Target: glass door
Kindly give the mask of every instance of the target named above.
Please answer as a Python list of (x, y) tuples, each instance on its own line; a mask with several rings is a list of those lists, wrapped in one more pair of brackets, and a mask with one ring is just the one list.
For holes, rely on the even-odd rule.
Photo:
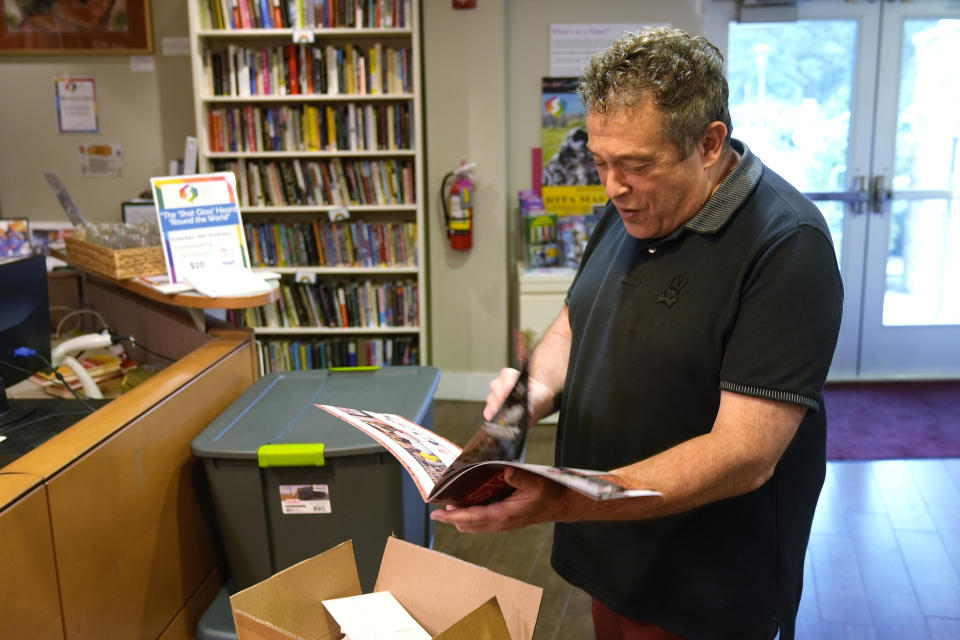
[(736, 14), (736, 5), (716, 5), (713, 40), (726, 49), (734, 136), (745, 141), (767, 166), (785, 177), (817, 203), (830, 225), (845, 286), (844, 318), (830, 379), (952, 376), (960, 373), (960, 213), (955, 214), (960, 117), (960, 72), (942, 73), (934, 60), (952, 60), (960, 51), (959, 10), (940, 2), (883, 3), (811, 1), (785, 9), (793, 15), (765, 13), (758, 22)]
[(860, 365), (861, 372), (880, 376), (939, 376), (960, 374), (960, 136), (960, 68), (948, 62), (960, 58), (960, 5), (938, 2), (880, 3), (883, 9), (879, 57), (874, 158), (871, 173), (874, 182), (868, 223)]

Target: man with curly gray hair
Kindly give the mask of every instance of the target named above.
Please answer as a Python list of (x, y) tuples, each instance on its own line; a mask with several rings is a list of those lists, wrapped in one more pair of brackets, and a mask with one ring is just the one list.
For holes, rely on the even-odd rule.
[[(555, 464), (568, 467), (611, 470), (625, 486), (656, 489), (663, 495), (596, 502), (531, 474), (510, 470), (504, 477), (516, 489), (508, 499), (490, 505), (433, 512), (433, 517), (465, 531), (501, 531), (541, 522), (555, 522), (552, 564), (559, 574), (591, 595), (597, 639), (652, 638), (731, 640), (792, 640), (802, 587), (803, 561), (815, 507), (825, 474), (825, 420), (822, 391), (836, 343), (842, 310), (842, 285), (828, 227), (816, 206), (762, 163), (743, 142), (733, 139), (721, 53), (704, 38), (671, 28), (650, 28), (624, 35), (593, 59), (578, 87), (587, 107), (588, 146), (610, 201), (590, 239), (562, 311), (533, 351), (529, 364), (530, 415), (533, 423), (559, 408)], [(493, 414), (519, 373), (506, 368), (492, 383), (484, 414)]]

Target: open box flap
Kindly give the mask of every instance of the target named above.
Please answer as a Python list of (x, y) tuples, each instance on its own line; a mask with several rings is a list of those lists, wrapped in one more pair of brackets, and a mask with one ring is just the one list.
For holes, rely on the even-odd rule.
[(444, 631), (437, 635), (434, 640), (511, 640), (509, 631), (496, 598), (494, 596), (476, 609)]
[(298, 639), (303, 640), (318, 640), (339, 635), (339, 627), (323, 606), (322, 600), (358, 595), (361, 591), (352, 542), (347, 541), (325, 552), (296, 564), (230, 597), (231, 606), (239, 637), (248, 640)]
[(389, 590), (430, 634), (434, 635), (453, 626), (458, 620), (485, 603), (492, 597), (496, 597), (513, 640), (530, 640), (533, 635), (542, 596), (542, 589), (444, 554), (426, 549), (391, 536), (387, 541), (375, 588), (376, 591)]
[(234, 611), (234, 622), (238, 640), (325, 640), (338, 638), (340, 634), (325, 632), (316, 637), (306, 638), (286, 631), (276, 626), (253, 617), (241, 611)]

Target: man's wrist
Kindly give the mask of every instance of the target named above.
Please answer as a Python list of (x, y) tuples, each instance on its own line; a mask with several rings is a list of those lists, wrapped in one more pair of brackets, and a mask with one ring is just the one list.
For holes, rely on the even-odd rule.
[(538, 421), (550, 415), (559, 409), (560, 405), (561, 393), (553, 393), (548, 386), (533, 378), (530, 378), (528, 391), (529, 399), (529, 410), (531, 417)]

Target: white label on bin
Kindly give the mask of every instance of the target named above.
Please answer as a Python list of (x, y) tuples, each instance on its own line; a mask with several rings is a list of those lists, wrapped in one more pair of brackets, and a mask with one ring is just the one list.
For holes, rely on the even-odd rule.
[(279, 487), (282, 511), (285, 514), (315, 514), (332, 513), (328, 484), (301, 484), (299, 485), (283, 485)]

